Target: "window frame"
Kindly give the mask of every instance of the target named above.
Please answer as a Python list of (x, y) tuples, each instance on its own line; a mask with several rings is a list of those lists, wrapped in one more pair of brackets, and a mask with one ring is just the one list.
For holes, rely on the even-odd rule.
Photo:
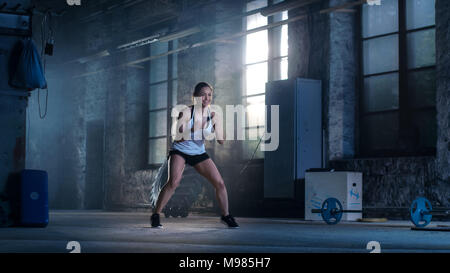
[[(174, 75), (174, 69), (173, 65), (174, 61), (174, 58), (178, 58), (178, 53), (175, 57), (174, 54), (167, 54), (167, 63), (168, 61), (167, 70), (167, 79), (162, 81), (154, 82), (150, 82), (151, 65), (149, 63), (149, 81), (148, 85), (149, 89), (148, 93), (149, 97), (148, 103), (151, 99), (150, 87), (153, 86), (164, 83), (167, 83), (167, 96), (166, 107), (151, 109), (148, 106), (148, 113), (149, 125), (150, 123), (150, 113), (159, 111), (166, 110), (166, 133), (165, 135), (150, 137), (149, 132), (147, 134), (147, 164), (147, 168), (152, 169), (158, 168), (163, 164), (161, 163), (150, 162), (150, 140), (162, 139), (165, 138), (166, 140), (166, 150), (170, 149), (171, 127), (171, 112), (173, 108), (172, 102), (173, 98), (172, 96), (173, 92), (174, 82), (178, 80), (178, 75)], [(168, 43), (168, 47), (167, 52), (174, 50), (174, 40), (166, 42)]]
[[(277, 78), (275, 73), (279, 73), (282, 71), (276, 71), (275, 66), (276, 62), (281, 62), (285, 57), (288, 63), (289, 61), (289, 54), (277, 56), (275, 56), (274, 48), (271, 45), (275, 42), (281, 42), (276, 40), (274, 33), (274, 28), (270, 28), (261, 31), (267, 31), (268, 54), (267, 59), (260, 61), (250, 63), (246, 63), (246, 56), (245, 54), (247, 45), (246, 40), (248, 35), (245, 35), (242, 40), (243, 49), (242, 50), (242, 70), (241, 97), (241, 101), (244, 107), (247, 108), (247, 98), (263, 96), (265, 101), (266, 90), (265, 89), (260, 92), (248, 95), (245, 93), (247, 84), (246, 71), (247, 67), (252, 65), (266, 63), (267, 65), (267, 82), (273, 81)], [(241, 146), (242, 159), (245, 161), (251, 160), (251, 156), (247, 158), (244, 156), (243, 145), (248, 145), (247, 141), (259, 141), (260, 135), (257, 140), (251, 140), (247, 139), (248, 133), (249, 130), (254, 129), (258, 130), (261, 128), (265, 128), (265, 124), (254, 126), (249, 126), (248, 121), (248, 116), (246, 113), (245, 126), (238, 129), (243, 131), (244, 136), (246, 137)], [(274, 23), (274, 14), (267, 17), (267, 25)], [(247, 16), (242, 18), (243, 22), (242, 28), (247, 31)], [(256, 153), (252, 161), (259, 162), (259, 161), (263, 162), (264, 156), (260, 157), (256, 157)], [(270, 7), (279, 3), (274, 3), (274, 0), (267, 0), (267, 7)], [(254, 0), (249, 0), (245, 2), (245, 8), (248, 3)], [(246, 8), (244, 12), (248, 12)], [(287, 26), (287, 24), (279, 27)]]
[[(357, 120), (357, 134), (356, 132), (357, 145), (356, 158), (371, 157), (388, 157), (411, 156), (436, 156), (436, 147), (419, 151), (413, 151), (410, 146), (405, 149), (397, 149), (375, 150), (365, 146), (361, 138), (363, 131), (362, 125), (364, 117), (380, 115), (387, 113), (398, 113), (398, 139), (402, 144), (408, 137), (408, 133), (411, 127), (413, 113), (421, 111), (436, 111), (436, 105), (432, 106), (425, 106), (412, 109), (409, 104), (408, 97), (408, 77), (410, 73), (421, 71), (427, 71), (434, 70), (436, 73), (436, 63), (432, 65), (415, 68), (408, 68), (407, 64), (408, 50), (407, 38), (408, 34), (432, 29), (436, 29), (436, 23), (429, 26), (411, 29), (407, 30), (407, 22), (406, 13), (407, 11), (406, 0), (398, 0), (398, 31), (381, 34), (367, 37), (363, 37), (363, 26), (362, 22), (363, 16), (363, 4), (359, 7), (357, 15), (357, 25), (356, 30), (359, 34), (358, 38), (359, 56), (359, 75), (358, 79), (359, 93), (357, 112), (359, 116)], [(398, 109), (394, 109), (366, 112), (363, 106), (365, 93), (364, 84), (365, 79), (371, 77), (391, 74), (398, 73), (399, 86), (398, 87)], [(397, 70), (383, 72), (364, 75), (364, 42), (369, 40), (391, 36), (398, 35), (398, 50), (399, 66)]]

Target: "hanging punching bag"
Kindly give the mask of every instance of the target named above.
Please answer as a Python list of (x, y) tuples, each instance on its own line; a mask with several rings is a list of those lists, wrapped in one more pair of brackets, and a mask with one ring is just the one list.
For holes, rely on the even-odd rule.
[(19, 42), (14, 50), (17, 54), (12, 54), (10, 62), (10, 79), (9, 84), (14, 87), (22, 89), (26, 89), (29, 91), (33, 90), (37, 88), (43, 89), (47, 88), (47, 85), (44, 73), (39, 54), (34, 43), (31, 39), (27, 39), (27, 40)]

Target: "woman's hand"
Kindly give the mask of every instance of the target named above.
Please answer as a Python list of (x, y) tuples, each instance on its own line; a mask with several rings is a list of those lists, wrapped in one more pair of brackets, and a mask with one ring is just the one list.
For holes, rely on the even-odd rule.
[(189, 116), (190, 108), (186, 107), (186, 108), (179, 112), (176, 125), (172, 132), (173, 132), (173, 141), (176, 142), (182, 142), (186, 140), (183, 138), (184, 132), (188, 121)]

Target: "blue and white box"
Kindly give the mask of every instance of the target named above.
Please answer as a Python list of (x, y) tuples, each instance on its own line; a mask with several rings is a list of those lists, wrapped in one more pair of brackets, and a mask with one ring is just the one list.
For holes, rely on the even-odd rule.
[[(305, 220), (322, 220), (321, 213), (311, 213), (311, 209), (320, 209), (323, 203), (327, 198), (332, 197), (337, 198), (341, 203), (344, 210), (362, 210), (362, 173), (360, 172), (334, 171), (336, 172), (305, 172)], [(362, 213), (344, 213), (341, 220), (348, 221), (355, 221), (358, 219), (362, 218)]]

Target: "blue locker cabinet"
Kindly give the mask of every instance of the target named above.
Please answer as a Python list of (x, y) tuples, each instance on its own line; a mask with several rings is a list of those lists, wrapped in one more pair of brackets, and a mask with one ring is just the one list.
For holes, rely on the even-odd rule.
[[(271, 116), (270, 105), (279, 105), (279, 145), (277, 150), (264, 152), (264, 198), (294, 198), (294, 181), (300, 179), (305, 179), (305, 170), (312, 168), (322, 168), (322, 96), (321, 81), (308, 79), (297, 78), (270, 82), (266, 83), (267, 126), (266, 131), (270, 133), (275, 124), (271, 124)], [(265, 142), (270, 143), (270, 139)]]

